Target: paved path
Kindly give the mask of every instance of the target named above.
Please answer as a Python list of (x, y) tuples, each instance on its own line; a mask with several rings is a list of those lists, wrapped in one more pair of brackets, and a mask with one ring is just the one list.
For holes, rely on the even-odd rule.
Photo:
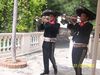
[[(27, 61), (28, 65), (27, 67), (18, 69), (11, 69), (0, 67), (0, 75), (40, 75), (41, 72), (43, 72), (43, 67), (42, 56), (42, 52), (40, 52), (42, 51), (38, 52), (27, 55), (19, 57), (17, 58), (25, 59)], [(68, 43), (66, 42), (57, 41), (60, 42), (60, 43), (61, 44), (57, 43), (55, 54), (57, 64), (58, 68), (58, 75), (75, 75), (74, 72), (71, 61), (70, 52), (68, 48)], [(91, 59), (85, 59), (83, 65), (84, 63), (83, 70), (83, 75), (91, 75), (91, 67), (89, 66), (91, 63)], [(95, 75), (99, 75), (100, 73), (100, 61), (97, 62), (97, 68), (96, 70), (97, 74)], [(50, 74), (48, 75), (54, 75), (53, 70), (51, 63), (50, 64)]]

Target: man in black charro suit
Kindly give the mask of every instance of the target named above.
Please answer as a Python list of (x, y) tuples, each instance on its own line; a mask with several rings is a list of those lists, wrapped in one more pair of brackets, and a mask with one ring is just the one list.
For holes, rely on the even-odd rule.
[(72, 54), (72, 61), (73, 65), (76, 75), (82, 75), (82, 63), (87, 53), (87, 46), (89, 42), (90, 34), (92, 30), (93, 26), (89, 21), (92, 20), (94, 20), (96, 16), (93, 12), (89, 11), (87, 8), (83, 7), (80, 8), (79, 7), (76, 11), (76, 13), (79, 17), (80, 15), (80, 18), (81, 22), (74, 24), (76, 25), (70, 24), (69, 23), (68, 28), (71, 30), (73, 30), (73, 34), (71, 35), (73, 35), (73, 39), (72, 39), (74, 43), (73, 45)]
[(49, 60), (50, 60), (53, 66), (54, 70), (54, 74), (56, 75), (57, 73), (57, 67), (56, 62), (54, 56), (55, 44), (57, 35), (59, 32), (59, 30), (60, 24), (56, 22), (56, 18), (55, 14), (51, 13), (48, 14), (50, 15), (46, 14), (48, 15), (43, 15), (42, 19), (43, 23), (41, 26), (42, 31), (44, 28), (44, 39), (42, 47), (43, 51), (43, 58), (44, 68), (44, 72), (39, 75), (48, 75), (49, 73)]

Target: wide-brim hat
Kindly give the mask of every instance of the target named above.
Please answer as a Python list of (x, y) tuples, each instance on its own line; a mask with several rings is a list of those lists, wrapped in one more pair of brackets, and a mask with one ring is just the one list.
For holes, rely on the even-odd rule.
[(51, 15), (56, 16), (60, 16), (62, 14), (59, 12), (48, 9), (47, 9), (42, 12), (42, 16), (47, 16)]
[(96, 19), (96, 14), (86, 8), (86, 7), (81, 6), (76, 9), (76, 14), (79, 16), (81, 16), (82, 13), (85, 13), (89, 18), (89, 20), (93, 20)]

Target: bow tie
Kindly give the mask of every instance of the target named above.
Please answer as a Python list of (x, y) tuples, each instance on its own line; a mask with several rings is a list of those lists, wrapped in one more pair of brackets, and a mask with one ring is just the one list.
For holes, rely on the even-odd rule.
[(84, 26), (85, 22), (80, 22), (79, 24), (81, 27)]

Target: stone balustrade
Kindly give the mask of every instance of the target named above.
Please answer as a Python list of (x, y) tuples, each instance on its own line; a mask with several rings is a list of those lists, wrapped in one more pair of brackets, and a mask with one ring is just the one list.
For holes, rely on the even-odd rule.
[[(42, 50), (43, 35), (43, 32), (34, 32), (30, 33), (16, 33), (16, 54), (17, 56), (26, 54), (31, 53), (33, 52)], [(0, 58), (3, 57), (11, 57), (11, 41), (12, 37), (11, 39), (12, 34), (10, 33), (0, 33)], [(88, 51), (87, 56), (88, 58), (92, 58), (93, 46), (93, 36), (90, 36), (90, 39), (88, 47)], [(69, 49), (70, 53), (69, 58), (71, 56), (71, 52), (73, 43), (72, 41), (72, 37), (69, 38), (70, 40), (69, 46), (70, 45)], [(99, 49), (100, 45), (100, 39), (99, 42), (98, 40), (99, 44), (97, 58), (98, 59), (100, 60), (100, 53), (99, 55), (100, 51)]]
[[(41, 47), (42, 47), (43, 33), (44, 32), (34, 32), (30, 33), (16, 33), (16, 54), (17, 56), (22, 55), (36, 51), (38, 51), (42, 49)], [(11, 33), (0, 33), (0, 57), (11, 57), (11, 41), (12, 37), (11, 39), (12, 35)]]

